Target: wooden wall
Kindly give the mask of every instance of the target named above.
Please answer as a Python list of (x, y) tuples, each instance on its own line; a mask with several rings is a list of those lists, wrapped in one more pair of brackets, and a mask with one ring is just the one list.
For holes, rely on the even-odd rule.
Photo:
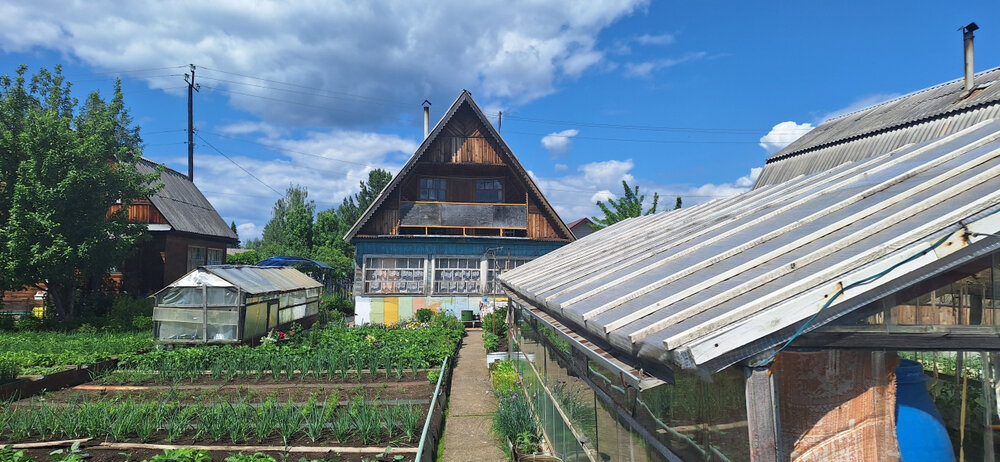
[(527, 185), (521, 175), (504, 162), (499, 153), (501, 148), (493, 139), (483, 136), (488, 130), (468, 106), (463, 106), (454, 115), (430, 145), (424, 154), (383, 202), (373, 215), (358, 231), (357, 236), (399, 235), (399, 202), (420, 201), (420, 178), (442, 178), (447, 180), (446, 192), (447, 202), (476, 203), (476, 179), (500, 179), (503, 184), (503, 204), (529, 204), (527, 237), (537, 239), (568, 240), (569, 236), (560, 236), (554, 223), (559, 217), (547, 217), (536, 198), (529, 197)]
[[(147, 200), (139, 200), (130, 205), (127, 211), (128, 220), (134, 222), (154, 224), (169, 224), (163, 215)], [(119, 205), (112, 205), (109, 209), (109, 214), (116, 212), (122, 207)]]

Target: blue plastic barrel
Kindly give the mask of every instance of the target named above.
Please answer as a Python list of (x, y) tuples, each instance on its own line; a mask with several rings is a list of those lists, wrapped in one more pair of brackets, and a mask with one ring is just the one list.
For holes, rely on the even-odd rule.
[(955, 461), (954, 452), (944, 423), (926, 388), (928, 378), (919, 362), (903, 358), (896, 370), (896, 433), (903, 462), (924, 461)]

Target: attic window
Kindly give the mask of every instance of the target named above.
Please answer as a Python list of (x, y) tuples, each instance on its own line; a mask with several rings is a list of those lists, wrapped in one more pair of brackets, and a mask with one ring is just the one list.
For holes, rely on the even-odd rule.
[(439, 178), (420, 178), (420, 200), (431, 201), (446, 201), (446, 180)]
[(485, 180), (477, 180), (476, 189), (476, 202), (499, 203), (503, 201), (503, 186), (501, 180), (491, 179)]

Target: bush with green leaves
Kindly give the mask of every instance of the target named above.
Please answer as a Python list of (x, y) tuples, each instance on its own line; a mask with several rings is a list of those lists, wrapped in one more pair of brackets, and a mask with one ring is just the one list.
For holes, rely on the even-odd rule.
[(8, 446), (0, 447), (0, 461), (7, 462), (36, 462), (37, 459), (28, 455), (24, 449), (14, 449), (9, 444)]
[(434, 311), (430, 309), (426, 308), (421, 308), (416, 311), (415, 316), (416, 320), (421, 323), (430, 322), (434, 316)]
[(339, 313), (346, 317), (355, 316), (355, 311), (354, 302), (353, 298), (347, 297), (341, 297), (334, 294), (322, 294), (319, 299), (320, 309), (329, 313)]
[(498, 307), (494, 312), (489, 313), (482, 317), (482, 325), (484, 333), (490, 333), (500, 337), (506, 338), (508, 327), (506, 321), (507, 315), (507, 311), (506, 307)]
[(2, 384), (14, 381), (21, 373), (21, 367), (14, 358), (0, 356), (0, 384)]
[(512, 393), (521, 391), (520, 382), (520, 377), (511, 360), (502, 360), (491, 363), (491, 382), (494, 392), (499, 395), (506, 395)]
[(487, 352), (496, 352), (500, 350), (500, 338), (496, 335), (488, 332), (483, 334), (484, 347), (485, 347)]

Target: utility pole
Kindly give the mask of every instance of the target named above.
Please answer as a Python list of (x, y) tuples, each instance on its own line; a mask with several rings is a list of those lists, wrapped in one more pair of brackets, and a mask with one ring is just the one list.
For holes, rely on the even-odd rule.
[(195, 72), (196, 66), (190, 63), (190, 74), (184, 74), (184, 78), (188, 85), (188, 97), (187, 102), (188, 124), (187, 132), (188, 138), (187, 144), (188, 150), (188, 179), (193, 182), (193, 158), (194, 154), (193, 131), (193, 91), (200, 91), (200, 85), (195, 83)]

